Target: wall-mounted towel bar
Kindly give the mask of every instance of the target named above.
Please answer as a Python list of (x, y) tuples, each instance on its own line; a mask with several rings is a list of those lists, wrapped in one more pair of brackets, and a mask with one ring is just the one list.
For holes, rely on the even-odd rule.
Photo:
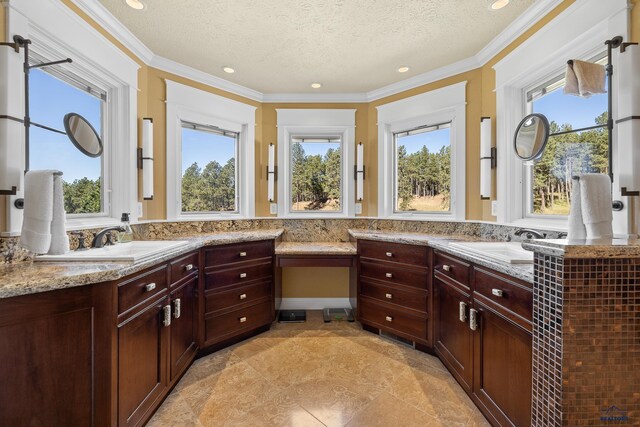
[[(612, 200), (612, 210), (615, 211), (619, 211), (623, 210), (624, 206), (624, 204), (622, 201), (618, 200), (614, 200), (613, 202)], [(572, 180), (580, 181), (580, 177), (578, 176), (572, 176)]]

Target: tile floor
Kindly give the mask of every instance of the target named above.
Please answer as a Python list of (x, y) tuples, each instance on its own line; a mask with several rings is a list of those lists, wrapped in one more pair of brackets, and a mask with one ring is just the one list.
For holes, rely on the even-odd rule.
[(400, 344), (362, 330), (358, 323), (336, 322), (324, 324), (320, 312), (307, 311), (308, 321), (302, 324), (274, 324), (270, 331), (195, 361), (188, 371), (148, 424), (152, 427), (166, 426), (378, 426), (488, 426), (486, 420), (438, 359)]

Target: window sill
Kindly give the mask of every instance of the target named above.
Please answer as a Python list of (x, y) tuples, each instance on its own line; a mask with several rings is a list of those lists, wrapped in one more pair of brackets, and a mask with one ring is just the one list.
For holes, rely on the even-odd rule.
[(103, 228), (107, 227), (120, 225), (122, 223), (120, 221), (114, 218), (108, 217), (88, 217), (84, 218), (77, 218), (67, 219), (66, 227), (67, 231), (82, 230), (96, 228)]
[(511, 226), (527, 228), (538, 228), (553, 231), (566, 232), (568, 229), (568, 218), (549, 219), (545, 218), (522, 218), (511, 222), (506, 224)]

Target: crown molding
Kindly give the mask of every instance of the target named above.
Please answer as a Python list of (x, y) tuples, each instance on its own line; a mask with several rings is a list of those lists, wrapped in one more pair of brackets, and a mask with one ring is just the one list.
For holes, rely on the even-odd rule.
[(541, 19), (563, 2), (563, 0), (536, 0), (524, 13), (519, 16), (475, 55), (476, 58), (481, 65), (485, 64), (508, 46), (512, 42), (530, 28)]
[(210, 74), (155, 54), (114, 16), (97, 0), (72, 0), (72, 2), (142, 60), (145, 64), (158, 69), (259, 102), (272, 103), (358, 103), (371, 102), (449, 77), (481, 67), (498, 54), (514, 40), (561, 3), (564, 0), (538, 0), (474, 56), (459, 61), (371, 91), (362, 93), (278, 93), (266, 94)]
[(71, 0), (77, 6), (104, 29), (119, 41), (141, 60), (146, 64), (150, 62), (154, 55), (154, 53), (97, 0)]
[(169, 59), (162, 57), (158, 55), (154, 55), (150, 62), (147, 62), (149, 66), (155, 68), (219, 89), (259, 102), (263, 102), (264, 95), (260, 92), (215, 76)]

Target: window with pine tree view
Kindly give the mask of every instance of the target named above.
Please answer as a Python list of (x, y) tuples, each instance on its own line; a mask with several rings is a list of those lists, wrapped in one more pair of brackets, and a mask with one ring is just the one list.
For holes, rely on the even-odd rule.
[[(103, 168), (103, 157), (93, 158), (86, 156), (71, 143), (66, 135), (56, 133), (34, 126), (30, 127), (29, 170), (51, 169), (63, 171), (64, 204), (66, 212), (71, 215), (76, 214), (106, 214), (106, 210)], [(53, 128), (63, 130), (63, 117), (70, 112), (75, 112), (83, 116), (96, 130), (98, 134), (102, 135), (103, 112), (106, 96), (104, 92), (84, 82), (76, 76), (53, 70), (54, 75), (41, 69), (33, 69), (30, 73), (30, 90), (29, 95), (31, 120)]]
[(303, 212), (308, 211), (342, 211), (342, 141), (338, 138), (324, 138), (320, 139), (308, 138), (292, 138), (290, 145), (291, 173), (291, 211)]
[(449, 212), (451, 197), (451, 123), (444, 123), (401, 132), (394, 134), (395, 152), (395, 212)]
[(237, 212), (237, 158), (239, 134), (207, 126), (188, 123), (182, 123), (182, 161), (181, 200), (182, 212), (189, 213), (218, 212)]
[(532, 163), (525, 164), (526, 206), (529, 215), (568, 215), (571, 202), (572, 176), (582, 173), (608, 173), (608, 131), (606, 127), (577, 132), (572, 130), (607, 124), (607, 94), (599, 94), (584, 98), (563, 94), (564, 76), (559, 77), (527, 93), (529, 112), (542, 113), (547, 117), (550, 123), (550, 134), (567, 132), (560, 135), (550, 136), (542, 157)]

